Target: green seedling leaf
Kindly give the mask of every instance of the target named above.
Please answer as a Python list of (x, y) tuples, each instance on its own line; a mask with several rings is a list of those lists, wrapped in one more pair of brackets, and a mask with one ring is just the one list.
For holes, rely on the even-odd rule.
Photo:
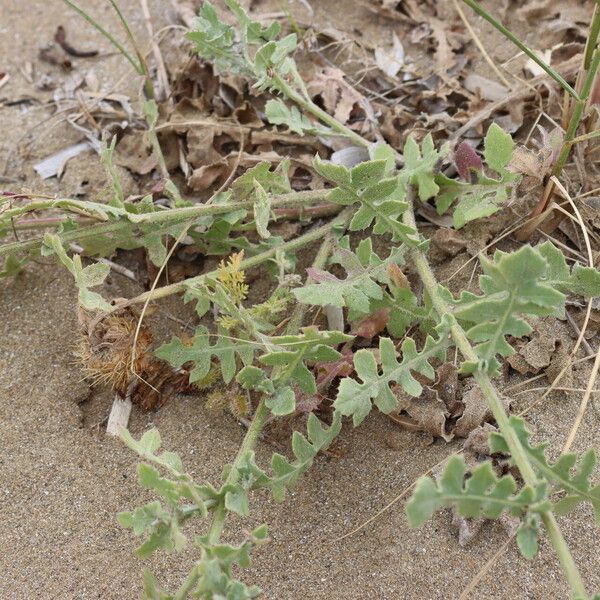
[(436, 151), (432, 136), (429, 133), (424, 139), (420, 148), (418, 144), (413, 137), (409, 137), (406, 141), (403, 154), (405, 163), (401, 173), (401, 180), (406, 184), (412, 184), (417, 188), (419, 197), (423, 202), (436, 196), (440, 189), (435, 180), (435, 176), (438, 164), (447, 153), (449, 149), (447, 143), (442, 147), (440, 151)]
[(292, 132), (302, 136), (307, 135), (324, 135), (331, 134), (331, 131), (317, 123), (314, 123), (299, 111), (297, 107), (293, 105), (289, 107), (280, 99), (270, 99), (265, 106), (265, 115), (270, 123), (277, 125), (285, 125)]
[[(600, 271), (592, 267), (585, 267), (577, 263), (570, 270), (567, 264), (563, 253), (549, 241), (547, 241), (537, 246), (536, 248), (548, 263), (548, 268), (547, 277), (548, 283), (564, 294), (572, 294), (586, 298), (591, 298), (600, 296)], [(563, 318), (565, 313), (561, 310), (556, 313), (556, 317)]]
[(324, 427), (317, 417), (311, 413), (308, 418), (307, 429), (308, 438), (295, 431), (292, 438), (292, 449), (295, 459), (292, 463), (285, 457), (276, 453), (272, 455), (271, 466), (273, 474), (268, 484), (275, 500), (279, 502), (284, 501), (286, 489), (295, 483), (305, 471), (309, 469), (318, 453), (326, 449), (340, 432), (341, 428), (341, 416), (336, 411), (332, 424), (328, 427)]
[(411, 227), (404, 225), (399, 218), (409, 205), (405, 202), (406, 186), (401, 176), (385, 177), (389, 169), (388, 157), (381, 159), (363, 162), (351, 169), (315, 158), (312, 165), (319, 174), (338, 185), (327, 197), (328, 201), (343, 205), (361, 204), (350, 224), (350, 231), (359, 231), (372, 227), (372, 232), (378, 235), (391, 233), (395, 241), (400, 240), (411, 245), (419, 244), (421, 240), (416, 231)]
[(211, 61), (219, 72), (230, 72), (238, 74), (248, 74), (252, 70), (243, 54), (241, 46), (235, 42), (235, 33), (232, 27), (221, 21), (212, 4), (206, 0), (194, 22), (194, 30), (186, 34), (187, 38), (194, 43), (197, 53), (203, 58)]
[(100, 310), (106, 312), (110, 312), (114, 308), (99, 294), (88, 289), (97, 286), (103, 283), (110, 270), (108, 265), (101, 263), (94, 263), (85, 267), (82, 266), (81, 257), (77, 254), (71, 259), (67, 254), (62, 245), (60, 238), (57, 235), (49, 234), (44, 235), (44, 244), (47, 250), (55, 253), (62, 264), (70, 271), (74, 278), (79, 291), (78, 299), (81, 306), (88, 310)]
[[(449, 178), (442, 174), (436, 175), (435, 182), (441, 188), (436, 200), (438, 214), (443, 214), (456, 202), (453, 218), (455, 227), (460, 228), (471, 221), (489, 216), (501, 209), (510, 196), (512, 190), (521, 178), (520, 174), (508, 172), (507, 168), (514, 150), (514, 143), (510, 135), (506, 133), (496, 124), (491, 124), (484, 141), (484, 158), (489, 169), (495, 172), (497, 178), (490, 177), (485, 174), (482, 161), (473, 149), (464, 141), (455, 151), (455, 162), (460, 175), (467, 181), (462, 182)], [(473, 176), (475, 181), (471, 182)]]
[(232, 188), (236, 200), (243, 200), (251, 198), (256, 198), (256, 182), (260, 185), (266, 193), (273, 194), (284, 194), (292, 191), (288, 176), (290, 164), (289, 158), (281, 161), (277, 167), (271, 172), (271, 162), (262, 162), (248, 170), (241, 176), (234, 181)]
[(484, 156), (486, 164), (495, 171), (502, 174), (506, 169), (511, 159), (515, 145), (510, 135), (502, 130), (496, 123), (492, 123), (487, 132), (484, 142)]

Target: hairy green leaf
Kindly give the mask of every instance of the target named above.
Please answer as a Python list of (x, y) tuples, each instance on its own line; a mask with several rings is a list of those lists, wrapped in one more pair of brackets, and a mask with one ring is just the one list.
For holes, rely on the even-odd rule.
[(311, 268), (307, 269), (308, 275), (315, 283), (310, 283), (301, 288), (296, 288), (292, 292), (299, 302), (322, 306), (331, 305), (345, 307), (362, 314), (369, 314), (371, 307), (371, 300), (383, 300), (383, 291), (379, 284), (390, 284), (388, 272), (389, 264), (402, 264), (404, 251), (402, 247), (393, 249), (388, 257), (382, 260), (377, 254), (372, 251), (372, 240), (368, 238), (360, 242), (355, 253), (346, 248), (339, 247), (332, 258), (332, 263), (341, 265), (347, 271), (347, 277), (343, 280), (328, 272), (319, 269)]
[[(565, 294), (560, 291), (569, 285), (573, 278), (580, 282), (584, 267), (569, 272), (563, 256), (561, 263), (557, 253), (545, 244), (537, 249), (527, 245), (510, 254), (499, 251), (495, 253), (493, 260), (482, 258), (481, 263), (484, 273), (478, 281), (483, 294), (479, 296), (465, 291), (455, 303), (454, 316), (469, 327), (466, 331), (469, 338), (477, 343), (475, 350), (480, 358), (479, 362), (469, 361), (463, 364), (462, 371), (470, 373), (478, 369), (495, 375), (501, 367), (496, 355), (508, 356), (515, 351), (506, 340), (507, 336), (521, 337), (531, 332), (531, 327), (522, 315), (544, 316), (562, 314), (564, 310)], [(598, 281), (598, 275), (591, 275), (591, 279)], [(592, 291), (593, 283), (588, 291)]]
[(475, 171), (476, 182), (463, 182), (449, 178), (442, 174), (438, 174), (435, 179), (440, 188), (440, 192), (436, 199), (436, 206), (439, 214), (443, 214), (457, 201), (453, 216), (454, 226), (460, 228), (471, 221), (489, 216), (499, 211), (509, 198), (511, 191), (522, 177), (517, 173), (512, 173), (507, 170), (514, 148), (514, 143), (510, 135), (506, 133), (496, 124), (492, 124), (488, 130), (484, 142), (485, 146), (484, 155), (487, 166), (496, 173), (497, 179), (487, 176), (482, 169)]
[(78, 299), (81, 306), (88, 310), (101, 310), (109, 313), (113, 308), (100, 294), (90, 291), (89, 288), (102, 284), (111, 269), (108, 265), (101, 263), (94, 263), (85, 267), (82, 266), (81, 258), (78, 254), (74, 254), (73, 259), (69, 257), (63, 247), (60, 239), (57, 235), (49, 234), (44, 235), (44, 243), (48, 251), (54, 252), (62, 264), (70, 271), (74, 278), (79, 291)]
[(290, 131), (299, 135), (323, 135), (330, 134), (331, 131), (318, 123), (314, 123), (301, 113), (295, 105), (289, 107), (280, 99), (271, 99), (266, 103), (265, 110), (265, 114), (269, 122), (275, 125), (286, 125)]
[(463, 457), (455, 455), (449, 459), (440, 478), (437, 482), (426, 476), (419, 479), (405, 510), (411, 527), (420, 527), (433, 513), (443, 507), (455, 506), (461, 516), (472, 518), (483, 517), (493, 519), (498, 518), (503, 511), (524, 519), (518, 533), (520, 548), (525, 556), (531, 558), (537, 549), (537, 538), (539, 527), (539, 519), (537, 515), (551, 507), (547, 498), (545, 484), (541, 484), (535, 488), (526, 485), (515, 495), (516, 484), (512, 476), (508, 475), (497, 478), (489, 461), (475, 467), (467, 478), (467, 466)]
[(407, 337), (401, 347), (402, 359), (398, 362), (396, 349), (392, 340), (388, 338), (380, 338), (379, 352), (381, 364), (381, 373), (376, 359), (372, 351), (367, 349), (359, 350), (354, 356), (354, 366), (360, 382), (350, 378), (344, 378), (340, 384), (334, 406), (343, 415), (352, 416), (354, 425), (360, 424), (370, 411), (373, 403), (383, 412), (387, 414), (397, 406), (398, 401), (390, 386), (398, 383), (405, 392), (417, 398), (422, 392), (422, 387), (412, 374), (419, 373), (430, 379), (435, 379), (435, 372), (429, 361), (433, 358), (443, 359), (447, 345), (450, 322), (448, 318), (444, 318), (436, 330), (438, 336), (436, 340), (429, 335), (421, 352), (417, 351), (415, 341)]
[(286, 489), (293, 485), (312, 464), (317, 454), (328, 447), (341, 430), (341, 416), (336, 412), (333, 417), (332, 425), (325, 427), (313, 413), (309, 414), (307, 424), (307, 438), (299, 432), (295, 431), (292, 438), (292, 450), (294, 457), (293, 462), (280, 454), (274, 452), (271, 462), (272, 475), (268, 475), (256, 466), (254, 460), (254, 453), (249, 453), (244, 462), (246, 469), (251, 469), (253, 473), (254, 488), (268, 487), (271, 491), (275, 500), (279, 502), (284, 500)]
[(403, 156), (405, 161), (404, 166), (401, 172), (401, 178), (403, 182), (412, 184), (417, 188), (419, 197), (423, 202), (437, 195), (439, 188), (435, 180), (435, 175), (438, 163), (448, 153), (448, 145), (446, 144), (442, 147), (440, 151), (436, 151), (432, 136), (429, 133), (424, 139), (420, 148), (418, 144), (413, 137), (409, 137), (405, 143)]
[(178, 368), (188, 362), (193, 362), (194, 366), (190, 372), (190, 382), (195, 382), (207, 376), (210, 370), (213, 357), (219, 362), (223, 379), (226, 384), (233, 380), (237, 369), (236, 360), (236, 355), (240, 357), (243, 364), (248, 365), (252, 363), (257, 346), (255, 341), (244, 338), (245, 334), (240, 333), (238, 338), (230, 337), (227, 331), (220, 327), (217, 334), (215, 343), (211, 346), (210, 341), (211, 335), (206, 327), (198, 326), (194, 336), (189, 344), (184, 342), (178, 337), (173, 337), (170, 342), (164, 344), (156, 350), (156, 356), (170, 363), (173, 367)]
[[(593, 485), (590, 480), (597, 462), (597, 457), (594, 449), (589, 450), (580, 458), (574, 453), (563, 453), (553, 465), (549, 463), (545, 453), (547, 446), (546, 442), (536, 446), (532, 446), (529, 440), (531, 434), (523, 420), (512, 415), (509, 421), (511, 427), (516, 433), (531, 462), (538, 473), (550, 484), (567, 493), (554, 505), (554, 509), (559, 515), (568, 512), (581, 502), (590, 502), (594, 510), (596, 521), (600, 524), (600, 485)], [(493, 433), (490, 437), (490, 447), (492, 452), (501, 452), (508, 453), (508, 448), (502, 433)]]

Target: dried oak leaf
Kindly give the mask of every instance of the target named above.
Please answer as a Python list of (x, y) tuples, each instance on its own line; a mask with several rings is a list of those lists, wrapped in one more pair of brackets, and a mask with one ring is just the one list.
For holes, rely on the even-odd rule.
[(364, 126), (367, 120), (374, 122), (374, 113), (366, 98), (344, 80), (345, 74), (342, 70), (332, 67), (324, 67), (310, 82), (307, 87), (310, 95), (314, 98), (320, 96), (325, 109), (339, 121), (345, 124), (351, 121), (362, 121)]
[(151, 148), (147, 143), (142, 132), (137, 132), (124, 135), (117, 145), (115, 155), (115, 163), (120, 166), (126, 168), (133, 173), (141, 175), (146, 175), (156, 168), (157, 162), (152, 153)]

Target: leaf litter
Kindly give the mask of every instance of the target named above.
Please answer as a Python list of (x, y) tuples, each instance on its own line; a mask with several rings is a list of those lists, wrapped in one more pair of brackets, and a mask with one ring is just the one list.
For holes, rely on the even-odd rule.
[[(363, 78), (359, 92), (354, 78), (338, 67), (325, 66), (308, 82), (311, 94), (322, 103), (326, 110), (361, 133), (368, 132), (379, 120), (384, 138), (396, 148), (401, 148), (408, 134), (407, 125), (419, 135), (426, 128), (441, 140), (469, 121), (474, 112), (503, 97), (508, 92), (504, 87), (474, 73), (460, 74), (468, 63), (468, 38), (454, 23), (446, 24), (433, 3), (404, 2), (399, 19), (414, 29), (411, 36), (393, 37), (391, 49), (373, 48), (373, 63), (389, 78), (408, 77), (405, 90), (395, 91), (383, 77)], [(309, 189), (320, 181), (312, 169), (310, 157), (331, 143), (317, 137), (299, 140), (289, 132), (265, 124), (263, 104), (240, 79), (212, 74), (209, 67), (195, 63), (178, 80), (177, 103), (166, 112), (161, 124), (170, 123), (169, 133), (183, 141), (183, 158), (191, 173), (185, 180), (188, 192), (206, 194), (220, 184), (236, 168), (248, 167), (263, 160), (278, 164), (284, 151), (295, 156), (288, 176), (298, 189)], [(391, 416), (406, 426), (449, 441), (455, 437), (467, 438), (481, 426), (488, 426), (490, 418), (475, 388), (464, 387), (452, 364), (445, 363), (439, 368), (436, 382), (423, 381), (424, 390), (420, 398), (412, 398), (401, 392), (401, 410)], [(559, 322), (559, 332), (548, 334), (549, 319), (536, 324), (530, 341), (519, 348), (510, 366), (521, 374), (536, 374), (544, 369), (553, 370), (572, 346), (573, 340), (565, 323)], [(465, 239), (470, 235), (451, 229), (436, 229), (431, 242), (441, 254), (466, 260), (467, 252), (475, 256), (498, 231), (498, 221), (513, 217), (510, 208), (508, 213), (476, 227), (482, 231), (475, 246)], [(143, 135), (127, 127), (117, 147), (117, 163), (141, 178), (140, 188), (146, 190), (149, 183), (142, 180), (157, 169)], [(544, 129), (539, 150), (518, 149), (513, 153), (511, 167), (540, 180), (553, 164), (555, 143), (549, 141)], [(338, 363), (315, 367), (320, 398), (299, 405), (301, 411), (314, 411), (327, 396), (328, 387), (349, 374), (353, 354), (349, 350)], [(357, 325), (356, 334), (375, 347), (389, 320), (389, 309), (380, 308)], [(566, 8), (541, 28), (550, 35), (581, 35), (574, 4)], [(455, 168), (464, 179), (469, 172), (483, 168), (476, 150), (483, 140), (481, 125), (467, 132), (471, 153), (465, 162), (455, 158)], [(518, 109), (491, 116), (495, 122), (512, 123), (506, 130), (521, 131), (525, 102)], [(434, 61), (428, 60), (429, 73), (421, 71), (411, 60), (412, 47), (427, 48)], [(150, 383), (161, 389), (172, 375), (150, 376), (149, 371), (162, 369), (151, 362), (140, 367)], [(547, 14), (548, 2), (538, 2), (520, 12), (524, 19), (537, 19), (537, 14)], [(464, 541), (471, 538), (480, 525), (459, 520), (460, 538)], [(591, 208), (583, 214), (592, 227), (598, 229), (597, 208), (589, 197), (585, 203)], [(163, 402), (154, 398), (138, 399), (145, 407), (155, 407)], [(578, 240), (571, 234), (562, 232), (561, 239), (574, 245)], [(383, 3), (383, 10), (398, 12), (394, 3)], [(110, 326), (100, 337), (112, 334)], [(139, 355), (145, 356), (145, 345)]]

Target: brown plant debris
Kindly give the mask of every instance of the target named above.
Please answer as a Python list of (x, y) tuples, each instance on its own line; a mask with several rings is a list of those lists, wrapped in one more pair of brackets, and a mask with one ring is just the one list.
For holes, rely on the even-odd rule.
[(76, 353), (83, 367), (84, 372), (94, 385), (108, 386), (122, 398), (130, 397), (133, 403), (147, 410), (157, 409), (167, 402), (175, 392), (190, 392), (187, 371), (174, 372), (167, 363), (155, 357), (151, 350), (153, 340), (152, 333), (146, 325), (142, 324), (136, 337), (136, 332), (139, 315), (132, 308), (125, 308), (110, 314), (92, 313), (80, 309), (79, 314), (80, 337)]

